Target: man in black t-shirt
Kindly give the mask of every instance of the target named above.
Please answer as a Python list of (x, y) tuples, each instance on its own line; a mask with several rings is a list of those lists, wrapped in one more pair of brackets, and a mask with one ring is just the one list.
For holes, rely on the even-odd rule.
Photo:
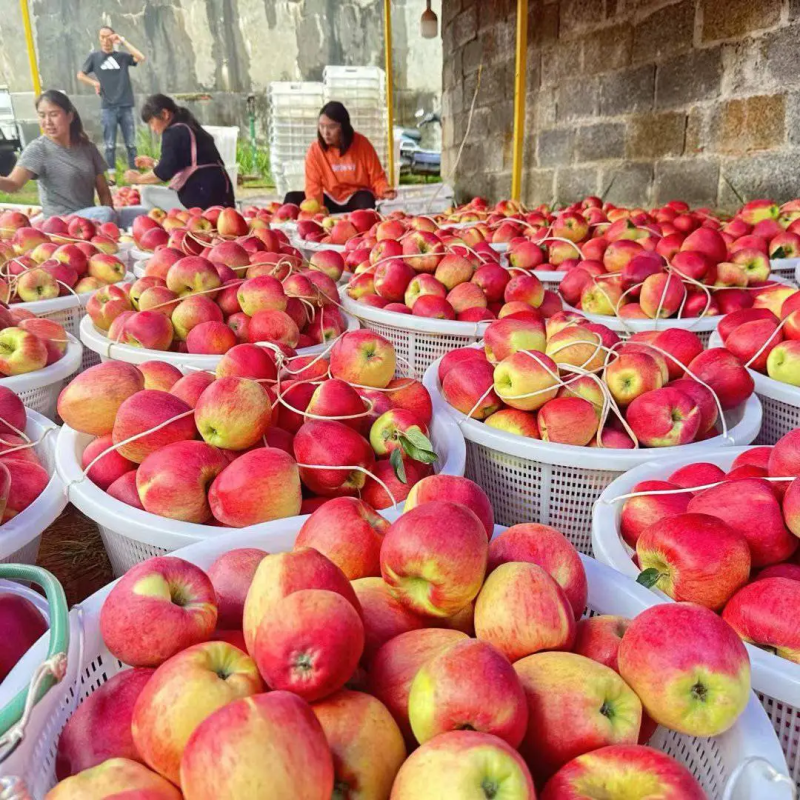
[[(102, 120), (106, 161), (109, 166), (109, 172), (112, 178), (115, 172), (117, 127), (121, 129), (127, 152), (129, 168), (135, 167), (136, 150), (133, 112), (134, 100), (129, 69), (146, 60), (144, 55), (110, 27), (104, 26), (99, 30), (100, 49), (91, 52), (77, 75), (79, 80), (93, 87), (102, 100)], [(124, 46), (128, 52), (114, 50), (117, 44)]]

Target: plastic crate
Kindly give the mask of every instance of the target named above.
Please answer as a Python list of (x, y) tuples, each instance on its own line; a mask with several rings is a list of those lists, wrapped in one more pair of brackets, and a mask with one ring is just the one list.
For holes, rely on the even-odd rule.
[[(632, 492), (636, 484), (645, 480), (666, 480), (676, 469), (699, 460), (716, 464), (725, 471), (729, 470), (736, 457), (750, 449), (745, 447), (719, 449), (692, 455), (651, 460), (615, 480), (601, 495), (594, 511), (592, 533), (595, 554), (598, 560), (634, 580), (640, 572), (632, 562), (630, 552), (620, 535), (619, 530), (622, 502), (613, 502), (613, 498)], [(800, 784), (800, 664), (796, 664), (759, 648), (747, 644), (752, 667), (752, 679), (753, 685), (774, 728), (786, 757), (790, 775), (796, 784)], [(667, 596), (659, 591), (653, 591), (653, 596), (664, 602), (672, 602)], [(758, 800), (758, 795), (753, 795), (752, 800)]]
[[(70, 614), (70, 638), (67, 674), (61, 684), (54, 687), (33, 710), (25, 736), (18, 749), (2, 768), (2, 774), (21, 778), (34, 800), (40, 800), (55, 783), (55, 757), (59, 734), (77, 706), (109, 679), (126, 668), (106, 649), (101, 637), (99, 621), (102, 604), (115, 584), (110, 584), (74, 608)], [(783, 776), (788, 774), (779, 743), (756, 697), (752, 694), (749, 703), (733, 727), (720, 736), (707, 738), (692, 737), (659, 727), (649, 745), (665, 752), (686, 766), (699, 782), (710, 800), (789, 800), (791, 793), (788, 785), (773, 783), (756, 764), (744, 770), (738, 780), (731, 780), (743, 762), (752, 758), (763, 759)], [(610, 614), (633, 618), (656, 603), (646, 590), (596, 561), (583, 557), (588, 583), (588, 602), (585, 615)], [(301, 521), (296, 519), (274, 523), (260, 531), (236, 532), (182, 549), (175, 554), (205, 570), (223, 553), (235, 548), (258, 547), (274, 553), (292, 549)], [(23, 658), (10, 679), (0, 689), (0, 704), (5, 704), (45, 658), (47, 643), (43, 637)], [(495, 526), (495, 536), (503, 530)]]
[(492, 503), (497, 521), (507, 526), (531, 520), (555, 527), (566, 535), (580, 552), (591, 555), (592, 512), (594, 504), (605, 488), (624, 472), (654, 459), (682, 456), (690, 460), (703, 458), (704, 454), (726, 445), (746, 445), (754, 442), (761, 425), (761, 406), (757, 397), (753, 394), (742, 407), (725, 413), (728, 429), (727, 441), (720, 435), (705, 441), (674, 447), (629, 450), (581, 447), (550, 443), (497, 430), (454, 409), (442, 397), (437, 361), (425, 372), (424, 383), (434, 401), (434, 409), (445, 409), (457, 421), (465, 438), (467, 457), (466, 475), (485, 490)]
[[(229, 171), (237, 166), (237, 145), (239, 133), (239, 127), (203, 126), (204, 130), (213, 136), (217, 148), (224, 164)], [(233, 185), (236, 185), (235, 180)]]

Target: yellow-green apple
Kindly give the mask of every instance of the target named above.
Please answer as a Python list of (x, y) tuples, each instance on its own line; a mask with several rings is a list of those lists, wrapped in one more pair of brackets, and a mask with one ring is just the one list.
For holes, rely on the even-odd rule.
[(136, 280), (126, 291), (126, 296), (136, 310), (140, 310), (140, 299), (142, 294), (149, 288), (157, 286), (165, 288), (165, 282), (159, 278), (145, 276)]
[(501, 652), (488, 643), (471, 639), (456, 644), (430, 659), (417, 673), (411, 685), (409, 696), (409, 720), (414, 734), (420, 745), (447, 731), (468, 729), (495, 735), (504, 740), (513, 747), (518, 747), (525, 733), (528, 719), (528, 710), (521, 684), (510, 662)]
[(448, 501), (461, 504), (468, 508), (476, 515), (483, 525), (487, 538), (491, 538), (494, 530), (494, 516), (490, 500), (482, 488), (472, 480), (460, 476), (444, 475), (433, 475), (422, 479), (412, 489), (406, 501), (405, 510), (409, 511), (420, 505), (434, 501)]
[(646, 315), (651, 318), (666, 318), (671, 316), (679, 310), (686, 297), (686, 287), (678, 276), (674, 274), (660, 273), (647, 277), (641, 288), (639, 303)]
[(770, 267), (769, 256), (759, 250), (752, 248), (741, 248), (731, 255), (730, 261), (740, 267), (746, 276), (748, 285), (765, 281), (769, 278), (770, 272)]
[[(10, 593), (2, 593), (0, 597), (0, 628), (3, 638), (3, 647), (0, 653), (0, 681), (4, 679), (20, 659), (48, 628), (42, 615), (33, 603), (25, 597)], [(10, 486), (6, 482), (6, 495)], [(11, 469), (16, 466), (12, 462)], [(3, 472), (7, 476), (9, 472)]]
[(492, 414), (484, 420), (484, 424), (501, 431), (531, 438), (540, 438), (536, 417), (536, 413), (523, 411), (516, 409), (502, 409)]
[(618, 654), (620, 674), (636, 693), (648, 714), (658, 723), (690, 736), (716, 736), (729, 729), (744, 710), (751, 693), (750, 664), (746, 649), (734, 630), (724, 620), (708, 609), (692, 603), (668, 603), (654, 606), (639, 614), (631, 623), (624, 635)]
[(498, 565), (487, 578), (475, 604), (475, 629), (477, 638), (493, 644), (512, 662), (542, 650), (571, 649), (575, 636), (575, 615), (567, 595), (546, 570), (536, 564), (528, 562), (510, 562)]
[(253, 649), (258, 625), (262, 619), (271, 616), (278, 601), (296, 591), (307, 589), (318, 589), (336, 592), (346, 598), (359, 613), (360, 605), (351, 585), (340, 568), (315, 549), (306, 547), (293, 551), (265, 556), (259, 564), (248, 592), (244, 607), (243, 631), (249, 652)]
[(208, 444), (234, 451), (245, 450), (260, 442), (269, 427), (271, 419), (271, 405), (267, 392), (254, 380), (236, 377), (220, 377), (205, 389), (196, 402), (194, 419), (198, 430)]
[(636, 546), (639, 567), (642, 571), (637, 581), (650, 588), (656, 587), (675, 600), (693, 602), (718, 611), (749, 580), (751, 560), (749, 546), (743, 535), (716, 517), (699, 513), (684, 513), (660, 521), (645, 529), (638, 538)]
[(102, 282), (95, 278), (86, 276), (88, 277), (80, 278), (74, 287), (74, 291), (79, 294), (96, 291), (104, 286)]
[(606, 345), (604, 341), (602, 332), (584, 325), (567, 327), (549, 336), (545, 353), (557, 364), (565, 364), (580, 367), (588, 371), (593, 372), (602, 367), (606, 359)]
[(25, 374), (45, 367), (48, 361), (48, 353), (46, 343), (33, 333), (27, 331), (20, 327), (7, 327), (0, 331), (0, 375), (9, 376)]
[(769, 353), (766, 364), (766, 372), (770, 378), (794, 386), (800, 386), (800, 340), (794, 339), (782, 342), (773, 347)]
[[(173, 394), (157, 390), (142, 390), (125, 399), (118, 408), (112, 431), (113, 441), (121, 455), (133, 462), (140, 463), (151, 453), (171, 442), (194, 439), (197, 434), (190, 407)], [(133, 437), (137, 437), (132, 441), (120, 444)], [(158, 430), (150, 430), (162, 425)]]
[(532, 523), (511, 526), (490, 542), (487, 571), (490, 573), (502, 564), (510, 562), (530, 562), (542, 567), (556, 582), (563, 590), (573, 610), (576, 620), (585, 612), (588, 590), (586, 575), (583, 565), (576, 549), (562, 533), (549, 526)]
[(213, 374), (202, 371), (189, 373), (179, 380), (172, 386), (169, 392), (184, 401), (189, 407), (193, 408), (203, 391), (214, 382), (215, 378)]
[(488, 547), (486, 531), (480, 519), (467, 507), (458, 503), (446, 501), (430, 501), (417, 506), (407, 511), (390, 526), (384, 535), (380, 557), (382, 576), (395, 596), (410, 609), (423, 615), (434, 617), (448, 617), (458, 612), (472, 601), (480, 591), (486, 568)]
[(324, 731), (313, 711), (304, 700), (288, 692), (277, 691), (236, 700), (217, 710), (198, 725), (186, 744), (180, 764), (180, 783), (185, 800), (239, 800), (246, 797), (292, 797), (305, 800), (329, 800), (334, 792), (334, 762)]
[(540, 307), (544, 298), (544, 288), (541, 282), (535, 275), (527, 274), (523, 274), (511, 278), (504, 290), (504, 303), (517, 302), (523, 302), (533, 307)]
[(134, 313), (125, 319), (119, 341), (130, 346), (162, 351), (168, 350), (173, 342), (174, 330), (171, 322), (165, 315), (154, 311), (141, 311)]
[[(321, 725), (333, 756), (336, 791), (353, 800), (388, 800), (395, 777), (406, 757), (406, 749), (401, 732), (388, 710), (379, 700), (361, 692), (343, 690), (311, 706)], [(380, 753), (380, 758), (375, 758), (376, 751)]]
[(685, 513), (691, 496), (690, 492), (683, 492), (672, 494), (649, 494), (652, 492), (673, 491), (683, 487), (670, 481), (647, 480), (637, 483), (632, 490), (632, 494), (642, 494), (642, 496), (628, 498), (623, 504), (620, 517), (620, 533), (629, 546), (635, 548), (638, 539), (644, 530), (657, 523), (662, 522), (677, 515)]
[(783, 303), (799, 291), (791, 286), (780, 286), (769, 286), (754, 293), (753, 308), (766, 308), (772, 311), (777, 317), (781, 317), (781, 311)]
[(662, 387), (663, 381), (661, 370), (659, 365), (653, 357), (643, 352), (629, 352), (621, 354), (614, 360), (609, 363), (605, 371), (605, 381), (613, 397), (620, 406), (624, 407), (628, 405), (639, 396)]
[(519, 351), (503, 359), (494, 369), (494, 390), (497, 396), (511, 407), (526, 411), (537, 410), (557, 395), (559, 383), (557, 364), (549, 355), (527, 351)]
[(336, 343), (331, 350), (330, 361), (332, 376), (355, 384), (377, 388), (386, 388), (394, 375), (396, 362), (394, 348), (390, 342), (380, 335), (368, 330), (346, 332)]
[(421, 797), (446, 797), (452, 800), (466, 800), (470, 798), (507, 798), (515, 800), (535, 800), (536, 794), (530, 772), (518, 752), (503, 740), (490, 734), (464, 730), (445, 733), (426, 743), (411, 755), (400, 769), (392, 789), (391, 800), (410, 800)]
[(268, 616), (263, 617), (257, 627), (252, 653), (259, 670), (268, 686), (273, 689), (291, 691), (310, 702), (321, 699), (341, 689), (354, 673), (363, 652), (364, 644), (364, 628), (359, 614), (350, 602), (338, 593), (320, 589), (300, 589), (277, 601)]
[(260, 693), (264, 688), (254, 661), (242, 651), (226, 642), (213, 641), (194, 645), (178, 653), (158, 667), (136, 700), (133, 713), (132, 730), (134, 744), (147, 765), (175, 784), (179, 784), (181, 756), (192, 733), (200, 723), (215, 711), (238, 699)]
[(374, 283), (374, 267), (370, 271), (358, 272), (348, 281), (346, 290), (349, 297), (355, 300), (361, 301), (368, 297), (376, 297)]
[(698, 335), (694, 332), (677, 328), (669, 328), (658, 333), (652, 340), (653, 345), (670, 354), (671, 358), (666, 358), (670, 381), (682, 378), (685, 373), (685, 369), (697, 355), (703, 352), (703, 344)]
[(420, 381), (410, 378), (394, 378), (388, 383), (386, 396), (394, 407), (405, 409), (412, 412), (426, 425), (430, 425), (432, 417), (432, 402), (429, 392)]
[(324, 417), (336, 419), (360, 433), (365, 433), (368, 429), (366, 422), (368, 414), (368, 406), (356, 390), (348, 382), (338, 379), (329, 379), (317, 385), (305, 410), (309, 418)]
[(43, 269), (38, 268), (26, 271), (19, 276), (16, 283), (16, 292), (21, 302), (31, 302), (52, 299), (59, 296), (60, 288), (55, 278)]
[(738, 215), (747, 224), (754, 225), (763, 220), (768, 219), (777, 219), (780, 213), (780, 209), (778, 205), (770, 200), (762, 199), (758, 200), (750, 201), (743, 206)]
[[(111, 484), (125, 473), (136, 469), (137, 465), (133, 462), (125, 458), (113, 449), (113, 441), (110, 433), (95, 439), (87, 445), (81, 457), (81, 465), (84, 470), (88, 468), (90, 464), (94, 463), (87, 473), (87, 477), (101, 489), (106, 490)], [(95, 462), (95, 458), (106, 452), (104, 456)]]
[(165, 445), (146, 457), (136, 472), (136, 484), (139, 497), (145, 510), (163, 517), (200, 524), (208, 523), (212, 516), (208, 500), (208, 487), (220, 472), (228, 466), (228, 459), (220, 450), (204, 442), (194, 441), (180, 441)]
[(244, 603), (257, 568), (263, 558), (269, 554), (265, 551), (257, 548), (237, 548), (224, 553), (216, 559), (206, 572), (214, 587), (218, 610), (218, 628), (241, 631), (242, 626)]
[(101, 436), (112, 432), (117, 413), (123, 402), (144, 388), (144, 375), (134, 366), (120, 361), (109, 361), (89, 368), (77, 376), (64, 388), (59, 396), (57, 409), (60, 417), (73, 429), (96, 436)]
[(293, 457), (277, 447), (264, 447), (249, 451), (235, 458), (214, 480), (209, 491), (208, 500), (214, 518), (226, 526), (238, 528), (297, 515), (300, 511), (301, 499), (301, 485), (297, 465)]
[(428, 431), (427, 426), (422, 423), (413, 412), (402, 409), (390, 409), (378, 418), (372, 425), (369, 432), (369, 440), (372, 447), (377, 456), (385, 456), (398, 449), (402, 453), (406, 452), (404, 442), (408, 440), (408, 436), (421, 436), (427, 439)]
[(344, 270), (344, 260), (341, 254), (333, 250), (314, 251), (309, 261), (311, 268), (316, 269), (326, 274), (335, 281), (339, 280)]
[(522, 350), (531, 350), (544, 352), (546, 345), (545, 325), (542, 320), (505, 318), (491, 323), (486, 329), (484, 336), (484, 350), (488, 359), (494, 363), (499, 362), (516, 352)]
[(213, 586), (204, 572), (194, 565), (177, 557), (166, 556), (152, 558), (133, 567), (117, 582), (104, 601), (100, 616), (100, 628), (104, 643), (113, 655), (131, 666), (157, 666), (185, 648), (207, 640), (215, 627), (217, 615)]
[(722, 612), (722, 617), (744, 641), (795, 663), (800, 663), (800, 636), (793, 622), (796, 605), (800, 597), (800, 582), (788, 577), (760, 577), (752, 583), (740, 589), (730, 600)]
[(621, 273), (627, 264), (635, 257), (645, 252), (641, 244), (631, 239), (619, 239), (610, 243), (603, 253), (603, 264), (608, 272), (613, 273)]
[(617, 283), (610, 280), (595, 280), (588, 283), (582, 288), (580, 296), (580, 309), (587, 314), (610, 315), (616, 315), (622, 299), (622, 287)]
[(112, 284), (124, 279), (125, 275), (125, 266), (119, 258), (114, 255), (106, 253), (98, 253), (88, 258), (88, 275), (99, 279), (108, 284)]
[(670, 756), (653, 748), (633, 744), (629, 745), (610, 745), (577, 757), (566, 764), (546, 783), (540, 800), (598, 800), (609, 797), (670, 797), (682, 800), (704, 800), (707, 796), (698, 782), (687, 768)]
[(494, 369), (480, 351), (474, 350), (484, 358), (477, 357), (463, 360), (453, 365), (448, 371), (442, 382), (442, 396), (449, 405), (474, 419), (484, 419), (502, 407), (503, 403), (494, 389)]
[(338, 497), (330, 500), (319, 508), (305, 521), (298, 534), (295, 543), (295, 547), (313, 547), (340, 567), (349, 580), (380, 575), (380, 550), (384, 534), (390, 524), (362, 500), (350, 497)]
[(730, 287), (739, 288), (748, 286), (748, 279), (743, 265), (732, 263), (734, 262), (726, 261), (716, 265), (714, 287)]
[(142, 761), (133, 741), (131, 727), (134, 705), (141, 692), (154, 673), (152, 668), (133, 668), (117, 673), (85, 699), (68, 720), (59, 738), (56, 759), (56, 777), (61, 780), (112, 759), (122, 758), (137, 762)]
[(445, 286), (432, 275), (423, 273), (413, 278), (408, 284), (403, 297), (403, 302), (412, 310), (418, 299), (426, 296), (437, 297), (443, 300), (447, 295), (447, 290)]
[[(205, 258), (198, 256), (186, 256), (170, 266), (166, 276), (167, 287), (182, 297), (196, 292), (213, 290), (219, 287), (222, 282), (217, 271), (212, 262)], [(204, 297), (214, 296), (208, 294)]]
[(596, 436), (599, 420), (594, 406), (587, 400), (577, 397), (562, 397), (550, 399), (538, 410), (537, 419), (541, 440), (550, 442), (578, 446), (586, 445)]
[(145, 389), (156, 389), (169, 392), (172, 388), (183, 376), (180, 370), (175, 366), (166, 362), (156, 361), (146, 361), (138, 366), (145, 379)]
[(639, 396), (627, 408), (626, 419), (640, 443), (648, 447), (676, 446), (693, 442), (700, 428), (701, 419), (700, 409), (691, 397), (678, 389), (671, 387), (664, 387)]
[(694, 514), (709, 514), (722, 520), (745, 537), (750, 549), (752, 567), (757, 568), (785, 561), (796, 551), (800, 540), (787, 530), (781, 510), (781, 506), (769, 484), (757, 478), (749, 478), (741, 480), (728, 481), (695, 495), (688, 504), (687, 511)]
[(610, 615), (598, 615), (580, 620), (577, 624), (574, 652), (606, 666), (618, 672), (618, 651), (622, 638), (630, 623), (629, 619), (620, 616)]
[(387, 642), (400, 634), (426, 627), (429, 621), (408, 609), (392, 595), (387, 584), (380, 577), (365, 577), (352, 580), (352, 587), (361, 605), (365, 640), (363, 655), (363, 661), (368, 667), (379, 649)]
[(353, 495), (364, 485), (366, 473), (374, 463), (374, 453), (367, 440), (349, 426), (334, 420), (308, 420), (296, 433), (293, 446), (303, 483), (316, 494), (329, 497)]
[(549, 652), (535, 654), (516, 662), (514, 668), (522, 683), (529, 709), (529, 722), (520, 750), (536, 779), (543, 782), (573, 758), (607, 745), (637, 744), (642, 718), (642, 704), (631, 687), (611, 668), (576, 653)]
[(107, 800), (111, 798), (134, 797), (150, 800), (180, 800), (183, 796), (179, 790), (167, 780), (136, 761), (125, 758), (111, 758), (62, 781), (46, 794), (46, 800)]
[(402, 244), (406, 262), (418, 273), (434, 273), (438, 265), (445, 255), (444, 247), (441, 241), (435, 234), (425, 231), (413, 231), (404, 237)]

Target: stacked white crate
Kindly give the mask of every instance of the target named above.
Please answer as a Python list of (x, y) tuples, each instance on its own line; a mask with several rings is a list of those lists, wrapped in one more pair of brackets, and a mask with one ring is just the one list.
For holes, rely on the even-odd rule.
[(324, 94), (325, 102), (334, 101), (342, 102), (348, 110), (354, 129), (369, 139), (373, 145), (382, 164), (386, 169), (388, 162), (387, 141), (386, 90), (386, 78), (384, 70), (378, 67), (366, 66), (326, 66), (323, 72)]
[(271, 165), (278, 192), (281, 196), (288, 191), (304, 189), (304, 163), (307, 150), (316, 137), (319, 111), (324, 103), (324, 85), (319, 82), (272, 82), (269, 87), (270, 117), (269, 125)]

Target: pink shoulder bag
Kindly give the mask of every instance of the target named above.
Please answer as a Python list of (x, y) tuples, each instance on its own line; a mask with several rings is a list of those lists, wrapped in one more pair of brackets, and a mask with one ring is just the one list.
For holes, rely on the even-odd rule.
[(190, 177), (200, 169), (213, 167), (222, 169), (226, 177), (226, 181), (228, 180), (226, 171), (221, 163), (212, 163), (200, 165), (197, 164), (197, 147), (195, 134), (191, 127), (184, 123), (175, 123), (176, 126), (180, 125), (188, 129), (191, 141), (191, 165), (181, 170), (174, 175), (168, 186), (175, 191), (179, 191), (183, 188)]

